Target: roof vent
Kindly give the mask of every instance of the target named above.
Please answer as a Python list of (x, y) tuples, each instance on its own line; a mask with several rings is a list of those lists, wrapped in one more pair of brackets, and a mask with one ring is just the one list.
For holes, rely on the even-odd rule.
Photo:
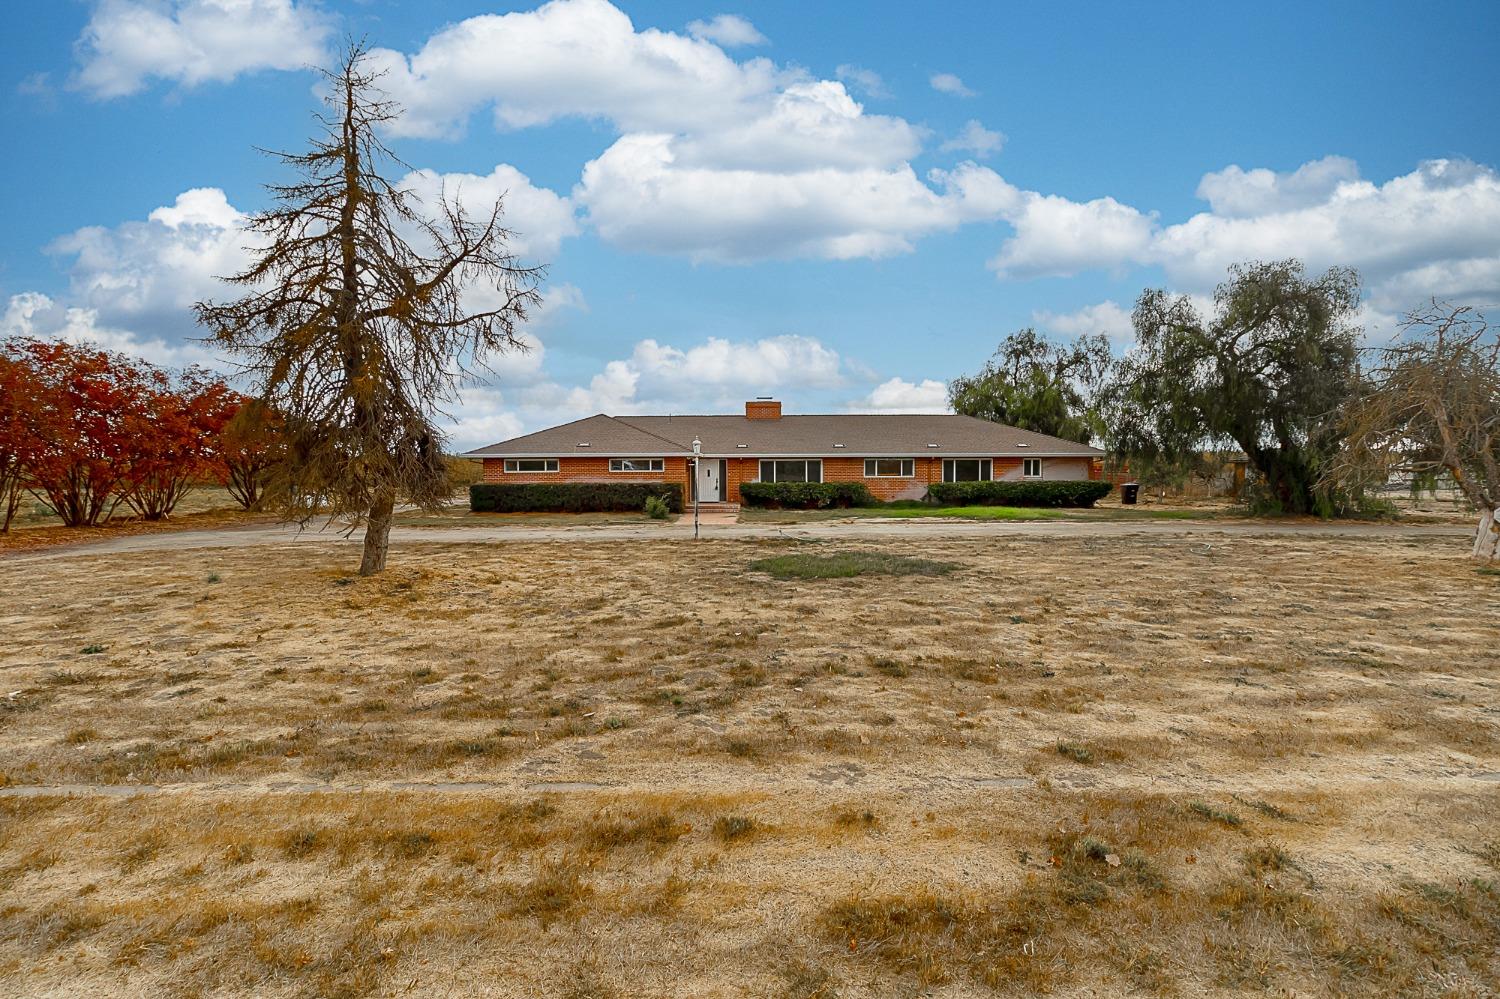
[(1023, 448), (1031, 445), (1025, 442), (1019, 442), (1014, 446)]
[(832, 447), (839, 448), (844, 448), (846, 444), (840, 443), (834, 443)]
[(577, 447), (589, 447), (592, 445), (588, 442), (581, 442), (574, 445)]
[(934, 443), (928, 443), (927, 446), (929, 448), (938, 448), (940, 444)]
[(746, 448), (749, 446), (745, 443), (739, 443), (735, 445), (738, 448)]

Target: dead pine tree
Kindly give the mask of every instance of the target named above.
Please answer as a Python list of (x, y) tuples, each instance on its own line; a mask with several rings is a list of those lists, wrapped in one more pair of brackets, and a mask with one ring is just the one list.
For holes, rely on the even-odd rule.
[(1369, 391), (1347, 408), (1342, 418), (1348, 442), (1332, 473), (1345, 484), (1358, 487), (1383, 484), (1393, 475), (1410, 477), (1417, 488), (1448, 478), (1479, 512), (1472, 556), (1487, 561), (1495, 560), (1500, 543), (1500, 335), (1470, 308), (1436, 302), (1409, 314), (1395, 343), (1378, 351)]
[[(327, 111), (316, 116), (323, 130), (306, 153), (271, 153), (299, 174), (295, 182), (267, 186), (275, 205), (249, 219), (254, 264), (226, 280), (250, 290), (235, 302), (197, 304), (198, 321), (209, 330), (208, 340), (238, 359), (259, 388), (260, 401), (282, 420), (286, 454), (268, 483), (267, 501), (299, 524), (321, 516), (365, 530), (361, 575), (379, 573), (386, 564), (393, 511), (398, 501), (434, 509), (446, 498), (442, 435), (434, 423), (442, 405), (454, 399), (461, 378), (493, 353), (526, 348), (517, 331), (539, 299), (540, 268), (522, 266), (506, 247), (513, 234), (501, 226), (502, 205), (498, 200), (486, 216), (472, 216), (447, 196), (426, 212), (414, 196), (386, 179), (380, 171), (403, 165), (383, 143), (378, 131), (402, 112), (378, 90), (378, 75), (366, 70), (364, 46), (351, 43), (334, 71), (325, 71)], [(500, 294), (484, 296), (497, 306), (469, 312), (463, 292), (483, 283)]]

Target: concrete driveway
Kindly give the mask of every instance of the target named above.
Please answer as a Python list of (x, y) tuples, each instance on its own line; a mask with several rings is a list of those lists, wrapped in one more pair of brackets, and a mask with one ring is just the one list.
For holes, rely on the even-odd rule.
[[(1473, 534), (1473, 528), (1458, 524), (1426, 525), (1355, 523), (1285, 522), (1258, 520), (1149, 521), (1103, 520), (1010, 522), (984, 522), (928, 519), (904, 520), (882, 518), (825, 521), (787, 525), (761, 524), (706, 524), (700, 533), (704, 540), (793, 537), (810, 539), (941, 538), (999, 538), (1025, 536), (1086, 537), (1151, 536), (1182, 537), (1285, 536), (1425, 538), (1451, 538), (1457, 543)], [(272, 525), (205, 531), (188, 531), (130, 536), (9, 556), (0, 562), (18, 562), (112, 553), (294, 545), (357, 546), (362, 542), (362, 531), (347, 538), (335, 530), (299, 529), (293, 526)], [(684, 517), (675, 523), (568, 526), (484, 525), (452, 527), (396, 527), (390, 537), (393, 548), (422, 545), (483, 544), (514, 542), (652, 541), (692, 541), (692, 519)]]

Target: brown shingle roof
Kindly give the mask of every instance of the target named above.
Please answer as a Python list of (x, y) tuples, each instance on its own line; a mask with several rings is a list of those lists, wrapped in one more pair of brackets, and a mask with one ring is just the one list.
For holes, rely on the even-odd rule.
[(717, 456), (795, 455), (824, 457), (843, 454), (851, 456), (980, 455), (1003, 456), (1100, 456), (1104, 452), (1082, 444), (966, 416), (918, 414), (822, 414), (751, 420), (739, 415), (638, 416), (611, 417), (600, 415), (505, 441), (467, 453), (470, 458), (524, 455), (553, 457), (574, 454), (601, 454), (621, 456), (649, 456), (690, 453), (693, 438), (702, 440), (703, 454)]

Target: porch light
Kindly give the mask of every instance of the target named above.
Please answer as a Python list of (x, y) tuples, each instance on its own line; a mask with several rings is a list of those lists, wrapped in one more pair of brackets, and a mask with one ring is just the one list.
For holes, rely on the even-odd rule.
[(696, 456), (701, 454), (702, 446), (701, 440), (695, 437), (695, 438), (692, 442), (692, 450), (694, 455)]

